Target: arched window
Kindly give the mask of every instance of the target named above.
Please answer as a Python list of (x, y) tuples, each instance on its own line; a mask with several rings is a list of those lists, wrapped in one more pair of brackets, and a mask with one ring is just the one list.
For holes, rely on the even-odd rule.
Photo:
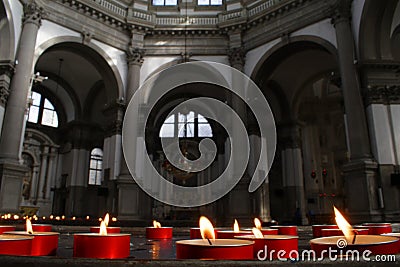
[(43, 125), (58, 128), (58, 116), (56, 111), (52, 103), (48, 99), (44, 97), (40, 94), (36, 92), (32, 91), (31, 94), (32, 105), (30, 106), (28, 116), (28, 121), (32, 123), (38, 123)]
[(89, 173), (89, 177), (88, 184), (91, 185), (101, 185), (102, 175), (102, 169), (103, 153), (102, 149), (98, 148), (94, 148), (91, 152), (90, 158)]
[(209, 123), (205, 117), (200, 114), (191, 111), (186, 114), (180, 113), (174, 114), (170, 116), (166, 119), (161, 127), (159, 134), (159, 137), (173, 137), (175, 136), (184, 138), (205, 137), (213, 137), (212, 129)]

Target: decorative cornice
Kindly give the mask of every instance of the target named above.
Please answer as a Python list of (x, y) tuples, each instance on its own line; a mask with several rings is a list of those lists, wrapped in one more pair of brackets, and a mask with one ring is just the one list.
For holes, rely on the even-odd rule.
[(129, 65), (137, 65), (141, 66), (143, 64), (144, 60), (145, 50), (137, 47), (129, 47), (126, 53), (127, 56), (127, 60)]
[(24, 15), (22, 19), (23, 24), (32, 23), (38, 26), (39, 28), (41, 25), (41, 20), (44, 14), (44, 12), (43, 8), (38, 6), (38, 4), (34, 1), (29, 1), (28, 3), (24, 3), (23, 5), (23, 9)]
[(400, 85), (394, 85), (390, 86), (384, 85), (372, 85), (374, 86), (369, 86), (366, 91), (366, 95), (365, 97), (366, 103), (367, 105), (374, 104), (399, 104), (400, 102)]

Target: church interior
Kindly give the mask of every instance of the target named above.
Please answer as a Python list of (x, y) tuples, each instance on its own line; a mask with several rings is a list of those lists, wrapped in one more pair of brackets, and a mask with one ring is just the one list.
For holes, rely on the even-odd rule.
[[(0, 5), (0, 214), (35, 214), (40, 217), (63, 216), (70, 218), (102, 217), (107, 212), (122, 221), (146, 224), (154, 219), (179, 224), (197, 221), (200, 215), (206, 215), (222, 226), (228, 226), (236, 218), (249, 225), (254, 216), (266, 222), (274, 220), (284, 224), (305, 225), (328, 222), (332, 216), (332, 204), (338, 207), (355, 221), (396, 222), (400, 218), (400, 2), (396, 0), (380, 1), (364, 0), (71, 0), (1, 0)], [(275, 157), (265, 182), (251, 194), (247, 189), (251, 174), (248, 170), (233, 190), (215, 202), (198, 207), (175, 207), (153, 199), (134, 181), (125, 162), (122, 146), (122, 130), (125, 111), (135, 92), (153, 75), (175, 65), (198, 61), (209, 61), (228, 65), (246, 74), (260, 89), (270, 106), (275, 120), (277, 140)], [(209, 120), (193, 109), (167, 116), (174, 107), (186, 99), (208, 96), (232, 105), (233, 99), (224, 89), (207, 84), (192, 84), (172, 91), (157, 103), (150, 115), (146, 128), (146, 147), (153, 164), (165, 178), (180, 186), (197, 186), (210, 182), (223, 171), (229, 152), (226, 147), (227, 133), (215, 121)], [(160, 139), (178, 137), (184, 155), (190, 159), (198, 157), (198, 145), (205, 138), (213, 139), (218, 149), (218, 154), (208, 169), (200, 172), (182, 172), (172, 166), (163, 153)], [(257, 123), (245, 107), (239, 115), (245, 122), (249, 137), (257, 141), (259, 134)]]

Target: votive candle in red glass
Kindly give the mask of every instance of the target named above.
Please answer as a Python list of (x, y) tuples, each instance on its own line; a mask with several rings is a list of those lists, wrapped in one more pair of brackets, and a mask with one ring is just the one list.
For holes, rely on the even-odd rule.
[(171, 239), (173, 236), (173, 228), (171, 227), (146, 227), (146, 238), (149, 239)]
[(392, 227), (390, 223), (365, 223), (361, 225), (364, 226), (368, 227), (370, 236), (371, 235), (378, 235), (392, 232)]
[(0, 237), (0, 254), (5, 255), (27, 256), (31, 255), (32, 242), (33, 238), (34, 237), (16, 235), (6, 234), (1, 234)]
[(242, 239), (247, 240), (254, 241), (254, 250), (253, 255), (255, 259), (266, 259), (270, 260), (279, 259), (295, 258), (298, 254), (298, 237), (291, 235), (266, 235), (262, 238), (257, 238), (253, 235), (246, 235), (244, 236), (237, 236), (234, 238), (242, 240)]
[(328, 256), (327, 250), (336, 251), (338, 255), (343, 254), (350, 250), (352, 251), (356, 250), (362, 253), (366, 250), (370, 250), (373, 255), (395, 254), (399, 253), (400, 246), (399, 245), (400, 239), (396, 237), (391, 236), (373, 235), (357, 235), (354, 244), (345, 240), (343, 236), (320, 237), (320, 238), (313, 239), (310, 241), (311, 249), (315, 251), (315, 252), (318, 257), (322, 255)]
[(129, 257), (130, 253), (130, 234), (113, 234), (101, 235), (97, 233), (80, 233), (74, 234), (73, 253), (74, 257), (88, 258), (111, 259), (125, 258)]
[(17, 226), (5, 225), (0, 225), (0, 234), (3, 234), (4, 232), (15, 231), (16, 227)]
[(35, 233), (36, 231), (39, 232), (51, 232), (52, 230), (52, 225), (48, 224), (32, 224), (32, 229)]
[(312, 225), (312, 227), (313, 237), (316, 238), (321, 237), (321, 229), (339, 229), (337, 225)]
[[(116, 233), (120, 233), (121, 228), (119, 227), (106, 227), (108, 235), (109, 234)], [(99, 233), (100, 231), (100, 227), (90, 227), (90, 232), (93, 233)]]
[(216, 232), (215, 230), (216, 238), (219, 239), (231, 239), (235, 238), (235, 236), (251, 235), (252, 233), (252, 231), (248, 230), (242, 230), (238, 231), (230, 230), (217, 230)]
[[(343, 232), (339, 229), (321, 229), (321, 237), (338, 236), (343, 236)], [(367, 235), (369, 234), (369, 230), (367, 229), (355, 229), (356, 232), (357, 230), (357, 235)]]
[(271, 226), (271, 228), (276, 229), (278, 229), (278, 234), (281, 235), (287, 235), (296, 236), (298, 235), (298, 231), (297, 226), (291, 225), (274, 225), (276, 226)]
[(28, 237), (33, 237), (32, 243), (31, 254), (29, 255), (36, 256), (49, 256), (56, 255), (56, 254), (58, 247), (59, 233), (55, 232), (35, 232), (31, 234), (28, 233), (24, 231), (13, 231), (9, 232), (5, 232), (4, 234), (18, 235)]
[(177, 259), (214, 259), (219, 260), (223, 259), (228, 260), (244, 260), (253, 259), (253, 248), (254, 242), (246, 240), (224, 239), (215, 239), (210, 246), (207, 240), (199, 239), (192, 239), (190, 240), (182, 240), (176, 242), (176, 253)]

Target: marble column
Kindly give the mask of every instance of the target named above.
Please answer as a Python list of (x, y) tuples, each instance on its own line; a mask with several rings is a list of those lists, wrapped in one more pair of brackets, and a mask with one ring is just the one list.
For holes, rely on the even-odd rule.
[[(139, 186), (133, 179), (127, 167), (123, 153), (122, 153), (121, 158), (120, 173), (117, 180), (118, 200), (118, 214), (119, 218), (141, 220), (149, 220), (152, 216), (152, 203), (151, 199)], [(128, 72), (127, 85), (125, 99), (127, 105), (139, 87), (140, 83), (140, 70), (143, 62), (144, 52), (143, 48), (131, 46), (127, 52)], [(130, 147), (129, 149), (136, 151), (136, 147)]]
[(282, 211), (287, 220), (291, 220), (298, 224), (307, 224), (306, 211), (304, 180), (303, 161), (301, 147), (301, 129), (299, 125), (295, 123), (279, 127), (279, 136), (282, 142), (281, 159), (282, 157), (282, 177), (283, 179), (282, 184), (285, 195), (285, 206)]
[(0, 62), (0, 132), (1, 134), (3, 122), (5, 110), (9, 94), (11, 78), (14, 72), (14, 65), (13, 63), (9, 61), (10, 62), (3, 61), (5, 62)]
[(21, 199), (22, 182), (24, 176), (30, 169), (20, 164), (21, 154), (21, 149), (25, 120), (25, 114), (27, 106), (27, 102), (33, 70), (33, 62), (35, 46), (38, 31), (41, 24), (42, 10), (34, 1), (28, 1), (23, 4), (24, 14), (22, 21), (22, 28), (16, 58), (18, 62), (15, 67), (15, 73), (11, 81), (9, 93), (3, 122), (2, 133), (0, 140), (0, 212), (8, 211), (13, 212), (18, 212)]
[[(332, 22), (335, 28), (338, 47), (339, 64), (346, 117), (348, 148), (350, 155), (350, 162), (344, 165), (343, 168), (345, 179), (346, 203), (349, 212), (355, 220), (368, 220), (375, 216), (379, 216), (377, 196), (377, 179), (376, 175), (377, 169), (377, 163), (372, 159), (368, 131), (364, 106), (361, 94), (359, 80), (355, 64), (354, 39), (352, 32), (350, 16), (352, 0), (342, 0), (337, 2), (333, 15)], [(357, 193), (353, 190), (357, 188)]]
[(33, 70), (33, 63), (36, 39), (41, 22), (42, 11), (34, 1), (24, 4), (24, 10), (23, 25), (20, 37), (16, 59), (18, 63), (15, 68), (15, 73), (12, 79), (3, 125), (3, 130), (0, 142), (0, 159), (19, 161), (20, 157), (21, 135), (22, 137), (23, 126), (25, 122), (24, 118), (27, 105), (28, 94), (30, 89)]

